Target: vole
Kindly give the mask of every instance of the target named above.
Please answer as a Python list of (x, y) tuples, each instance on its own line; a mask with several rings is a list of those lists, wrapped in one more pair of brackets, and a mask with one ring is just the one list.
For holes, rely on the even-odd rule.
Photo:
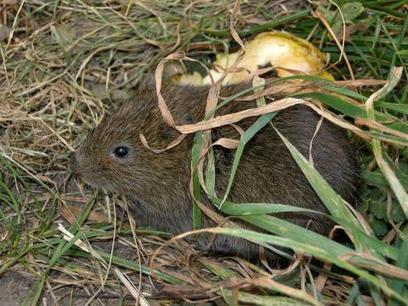
[[(143, 134), (152, 148), (163, 148), (180, 134), (165, 124), (159, 109), (154, 83), (146, 82), (137, 88), (132, 99), (118, 108), (110, 117), (106, 117), (86, 138), (75, 153), (72, 162), (72, 169), (83, 181), (95, 187), (100, 187), (127, 197), (132, 204), (132, 210), (138, 224), (176, 234), (192, 230), (192, 198), (188, 187), (191, 175), (190, 162), (193, 135), (189, 135), (178, 145), (162, 153), (154, 153), (142, 144), (138, 134)], [(259, 202), (287, 204), (323, 212), (327, 212), (273, 127), (267, 125), (248, 142), (242, 156), (228, 200), (238, 203), (254, 203)], [(308, 156), (310, 145), (315, 168), (344, 199), (353, 203), (358, 182), (356, 153), (342, 129), (325, 120), (313, 137), (321, 117), (308, 107), (297, 105), (280, 111), (273, 120), (274, 125), (303, 155)], [(203, 120), (209, 88), (168, 85), (162, 88), (162, 94), (177, 124), (193, 123)], [(226, 236), (218, 236), (211, 244), (211, 250), (220, 253), (240, 256), (251, 259), (257, 256), (258, 246), (245, 240)], [(230, 150), (215, 147), (216, 181), (216, 190), (219, 195), (223, 195), (227, 185), (234, 153)], [(285, 213), (278, 216), (322, 234), (327, 234), (332, 225), (327, 219), (318, 214)], [(236, 112), (244, 109), (256, 107), (256, 101), (233, 101), (219, 111), (217, 115)], [(214, 139), (225, 137), (239, 138), (238, 132), (229, 126), (213, 129), (212, 134)], [(248, 83), (222, 87), (220, 96), (227, 97), (248, 88)], [(247, 129), (257, 118), (248, 118), (237, 123), (241, 128)], [(216, 226), (203, 214), (203, 227)], [(208, 236), (202, 236), (198, 243), (200, 248), (208, 242)]]

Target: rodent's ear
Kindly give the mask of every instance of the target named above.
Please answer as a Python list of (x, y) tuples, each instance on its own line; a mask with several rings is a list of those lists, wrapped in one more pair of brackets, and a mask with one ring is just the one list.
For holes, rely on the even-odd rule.
[(166, 123), (162, 122), (159, 127), (160, 136), (163, 140), (164, 139), (172, 141), (173, 140), (180, 135), (180, 132), (179, 132), (173, 128), (167, 125)]
[[(156, 89), (155, 73), (153, 72), (151, 72), (147, 74), (146, 75), (141, 82), (139, 82), (136, 86), (137, 88), (141, 88), (153, 90), (155, 91)], [(164, 75), (162, 78), (162, 87), (172, 85), (171, 81), (167, 78)]]
[(148, 75), (135, 85), (134, 90), (134, 96), (133, 94), (134, 99), (139, 100), (144, 102), (142, 103), (150, 103), (152, 99), (156, 98), (156, 90), (155, 83), (153, 75)]
[(155, 90), (156, 85), (155, 84), (155, 80), (154, 73), (148, 73), (136, 86), (136, 90), (145, 89)]

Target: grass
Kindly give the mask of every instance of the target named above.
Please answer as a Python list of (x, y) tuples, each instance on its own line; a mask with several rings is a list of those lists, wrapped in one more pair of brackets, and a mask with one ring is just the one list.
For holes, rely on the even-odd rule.
[[(208, 64), (216, 50), (235, 50), (237, 45), (230, 36), (229, 20), (234, 3), (230, 1), (184, 3), (163, 1), (136, 2), (124, 1), (104, 5), (97, 1), (28, 0), (3, 3), (1, 7), (0, 54), (0, 275), (25, 271), (32, 275), (35, 285), (25, 300), (25, 304), (38, 304), (42, 296), (57, 300), (64, 296), (59, 289), (64, 286), (70, 293), (85, 292), (85, 301), (109, 303), (110, 298), (124, 304), (142, 292), (147, 293), (140, 303), (148, 304), (151, 292), (163, 304), (176, 298), (262, 305), (346, 304), (405, 305), (408, 299), (407, 274), (408, 230), (406, 192), (408, 185), (407, 113), (408, 109), (407, 61), (408, 4), (406, 0), (329, 1), (312, 5), (284, 3), (290, 10), (281, 10), (274, 1), (243, 2), (235, 28), (242, 39), (249, 39), (259, 32), (274, 29), (283, 29), (311, 41), (330, 55), (330, 71), (338, 80), (363, 79), (389, 79), (394, 67), (402, 67), (401, 78), (391, 78), (385, 93), (374, 100), (368, 109), (362, 106), (380, 86), (346, 87), (308, 77), (304, 78), (311, 86), (309, 92), (285, 94), (298, 99), (314, 98), (348, 120), (347, 128), (354, 132), (351, 138), (358, 145), (363, 184), (357, 214), (350, 211), (322, 178), (287, 140), (283, 139), (294, 158), (329, 210), (332, 219), (345, 228), (353, 238), (353, 243), (343, 245), (266, 214), (293, 209), (287, 206), (255, 205), (240, 206), (223, 199), (213, 199), (225, 214), (235, 216), (265, 230), (263, 234), (231, 228), (217, 228), (210, 231), (256, 240), (262, 245), (282, 245), (324, 260), (323, 266), (304, 257), (296, 257), (289, 269), (277, 271), (255, 266), (241, 259), (219, 258), (199, 254), (181, 239), (167, 244), (168, 235), (149, 229), (134, 229), (125, 210), (115, 210), (115, 203), (124, 201), (79, 189), (69, 179), (67, 169), (70, 152), (100, 119), (129, 97), (131, 88), (148, 73), (152, 73), (162, 58), (178, 50), (185, 50), (187, 55)], [(344, 52), (351, 65), (351, 71), (323, 21), (327, 20), (333, 30), (343, 18), (346, 23), (347, 33)], [(236, 154), (236, 165), (247, 141), (264, 125), (274, 121), (271, 114), (264, 114), (244, 135)], [(207, 170), (207, 191), (212, 189), (214, 174), (209, 166)], [(64, 238), (56, 226), (61, 222), (74, 238)], [(193, 148), (193, 162), (200, 151), (201, 142), (196, 142)], [(362, 9), (357, 13), (346, 11), (349, 5)], [(197, 177), (195, 195), (202, 193)], [(318, 9), (323, 20), (312, 15)], [(199, 225), (199, 213), (197, 209), (195, 224)], [(131, 279), (127, 282), (121, 273), (125, 273)], [(335, 4), (343, 10), (340, 16)], [(111, 251), (112, 240), (116, 248)], [(152, 284), (160, 289), (158, 294)]]

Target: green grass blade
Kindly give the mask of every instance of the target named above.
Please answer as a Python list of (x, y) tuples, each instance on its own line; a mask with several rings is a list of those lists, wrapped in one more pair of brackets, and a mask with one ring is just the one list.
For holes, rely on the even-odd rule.
[(241, 138), (237, 149), (235, 153), (230, 175), (227, 188), (220, 207), (222, 207), (222, 203), (226, 201), (232, 186), (238, 166), (246, 144), (254, 137), (256, 133), (268, 124), (277, 113), (269, 113), (259, 117), (251, 126), (248, 130), (245, 131)]
[[(223, 228), (214, 228), (212, 229), (208, 229), (209, 232), (237, 237), (249, 240), (250, 241), (257, 241), (283, 247), (288, 247), (300, 252), (307, 253), (324, 260), (335, 264), (340, 267), (345, 269), (363, 278), (377, 287), (382, 289), (386, 293), (392, 295), (394, 298), (403, 303), (403, 305), (408, 305), (408, 302), (399, 294), (387, 286), (383, 281), (364, 270), (359, 268), (348, 262), (345, 259), (354, 254), (358, 256), (358, 253), (346, 247), (336, 243), (326, 238), (327, 240), (332, 242), (334, 245), (327, 245), (331, 243), (326, 241), (315, 247), (316, 241), (313, 242), (308, 239), (301, 239), (297, 237), (294, 239), (270, 235), (243, 229)], [(242, 219), (253, 218), (255, 216), (246, 216)], [(363, 262), (365, 258), (359, 257)]]
[[(292, 156), (302, 171), (317, 194), (331, 214), (335, 217), (349, 220), (351, 224), (352, 224), (358, 228), (361, 228), (361, 226), (355, 217), (350, 211), (344, 204), (345, 201), (338, 195), (319, 173), (293, 145), (276, 129), (275, 129), (278, 134), (290, 152)], [(347, 229), (349, 224), (343, 224)]]
[[(229, 215), (239, 216), (240, 215), (260, 215), (277, 213), (290, 212), (305, 212), (310, 213), (323, 214), (322, 213), (312, 210), (298, 207), (290, 205), (269, 203), (242, 203), (236, 204), (229, 201), (225, 201), (221, 207), (221, 211)], [(220, 199), (213, 199), (218, 207), (221, 202)]]
[[(323, 93), (318, 93), (308, 93), (296, 95), (292, 96), (294, 97), (303, 99), (306, 98), (310, 98), (318, 100), (324, 104), (331, 107), (344, 114), (353, 118), (361, 118), (368, 119), (367, 114), (364, 108), (346, 102), (338, 97), (329, 94)], [(408, 124), (404, 122), (396, 117), (378, 112), (375, 112), (376, 119), (377, 119), (383, 124), (390, 128), (397, 130), (404, 133), (408, 133)]]
[[(192, 176), (193, 184), (193, 190), (194, 198), (199, 201), (201, 198), (201, 189), (198, 174), (196, 170), (199, 161), (201, 149), (203, 142), (202, 138), (204, 133), (201, 131), (196, 133), (194, 139), (192, 148), (191, 161), (191, 166), (193, 177)], [(193, 221), (193, 229), (197, 229), (201, 228), (202, 217), (200, 209), (197, 204), (193, 199), (193, 217), (192, 215)]]

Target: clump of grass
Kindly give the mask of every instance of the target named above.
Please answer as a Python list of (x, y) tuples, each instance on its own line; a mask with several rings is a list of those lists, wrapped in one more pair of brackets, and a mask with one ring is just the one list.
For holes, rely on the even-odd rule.
[[(34, 305), (55, 286), (68, 286), (75, 291), (86, 284), (86, 299), (107, 298), (100, 295), (103, 290), (118, 300), (130, 299), (141, 292), (165, 299), (223, 300), (230, 304), (238, 302), (265, 305), (274, 303), (311, 304), (345, 303), (350, 304), (376, 303), (404, 304), (408, 297), (407, 279), (408, 223), (404, 213), (407, 203), (395, 191), (395, 184), (408, 188), (406, 100), (408, 96), (406, 38), (408, 24), (406, 1), (359, 1), (359, 14), (345, 14), (350, 1), (321, 1), (309, 6), (293, 0), (293, 10), (274, 1), (258, 1), (254, 4), (242, 2), (235, 28), (243, 40), (262, 31), (273, 29), (283, 29), (310, 40), (330, 54), (331, 71), (340, 80), (350, 80), (352, 73), (356, 79), (386, 79), (394, 66), (403, 67), (401, 79), (393, 89), (375, 101), (368, 113), (362, 104), (377, 88), (360, 86), (352, 89), (312, 79), (306, 80), (324, 89), (295, 95), (296, 98), (317, 100), (359, 127), (370, 139), (353, 138), (359, 144), (363, 181), (360, 211), (374, 232), (367, 232), (314, 170), (284, 138), (288, 148), (328, 208), (334, 220), (350, 231), (354, 244), (344, 246), (268, 215), (272, 205), (259, 205), (240, 212), (234, 203), (224, 202), (221, 209), (224, 213), (236, 216), (275, 235), (221, 228), (212, 230), (272, 244), (288, 246), (324, 260), (323, 269), (300, 257), (287, 270), (277, 271), (256, 267), (240, 259), (205, 257), (179, 239), (173, 244), (164, 243), (167, 235), (150, 230), (135, 229), (125, 213), (117, 212), (113, 202), (102, 196), (96, 197), (67, 180), (67, 157), (86, 132), (117, 105), (131, 96), (132, 87), (154, 69), (162, 58), (175, 51), (184, 50), (190, 56), (208, 63), (216, 50), (238, 48), (230, 35), (229, 20), (235, 2), (227, 1), (189, 3), (161, 1), (138, 2), (114, 1), (102, 4), (98, 1), (27, 1), (2, 3), (0, 87), (0, 278), (9, 271), (29, 271), (38, 280), (27, 301)], [(351, 66), (345, 65), (344, 56), (329, 31), (338, 28), (338, 20), (346, 22), (347, 36), (344, 51)], [(63, 239), (56, 225), (64, 222), (74, 239)], [(247, 135), (272, 120), (265, 113)], [(79, 241), (92, 245), (98, 256), (76, 246)], [(114, 273), (114, 269), (125, 271), (131, 279), (130, 285)], [(149, 266), (148, 260), (159, 246), (164, 246), (155, 257), (154, 266)], [(395, 177), (388, 175), (379, 161), (386, 163)], [(373, 122), (380, 123), (392, 130), (379, 129)], [(117, 248), (109, 248), (112, 239)], [(71, 215), (77, 210), (75, 222)], [(332, 264), (343, 269), (330, 268)], [(153, 290), (153, 283), (160, 291)]]

